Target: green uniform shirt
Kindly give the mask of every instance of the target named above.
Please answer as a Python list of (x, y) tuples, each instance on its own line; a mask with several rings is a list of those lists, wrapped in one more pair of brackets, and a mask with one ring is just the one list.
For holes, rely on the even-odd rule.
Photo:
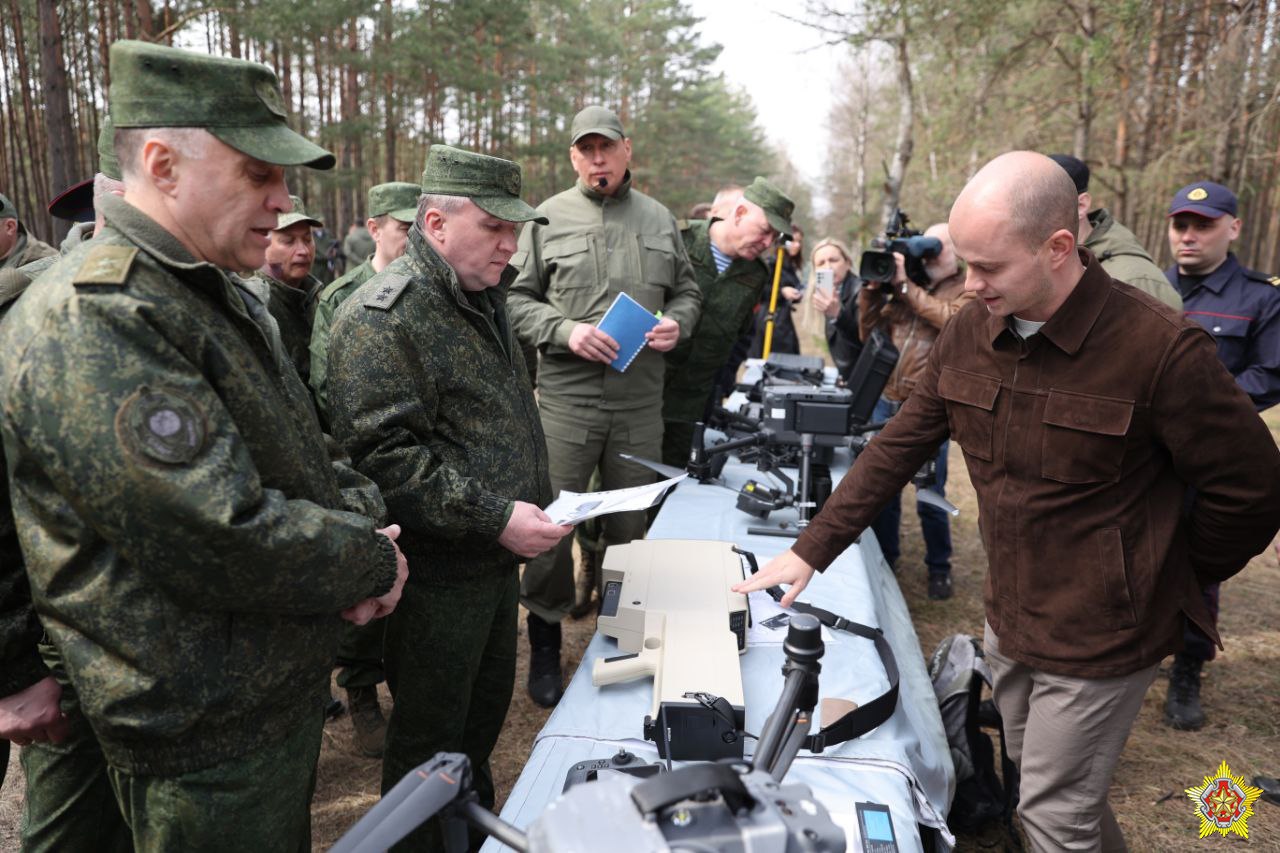
[(544, 349), (538, 375), (539, 393), (571, 403), (619, 410), (658, 406), (662, 397), (664, 362), (661, 353), (645, 347), (624, 374), (607, 365), (578, 358), (568, 348), (569, 335), (577, 322), (598, 323), (618, 293), (625, 292), (650, 311), (659, 311), (679, 324), (682, 339), (687, 338), (697, 323), (701, 296), (674, 218), (664, 206), (630, 187), (629, 175), (614, 196), (604, 196), (582, 182), (544, 202), (537, 210), (550, 220), (549, 225), (527, 224), (519, 238), (519, 250), (511, 261), (520, 272), (510, 288), (509, 307), (512, 323), (521, 341)]
[(701, 316), (689, 337), (682, 340), (666, 357), (665, 385), (663, 405), (663, 420), (693, 422), (701, 419), (717, 373), (727, 361), (733, 345), (750, 327), (753, 309), (762, 290), (770, 280), (769, 269), (759, 260), (734, 259), (722, 274), (718, 271), (711, 250), (709, 231), (711, 220), (697, 220), (683, 224), (681, 233), (702, 297)]
[[(504, 286), (463, 294), (453, 270), (430, 247), (415, 224), (410, 232), (406, 253), (370, 279), (337, 309), (330, 333), (328, 393), (333, 435), (347, 448), (356, 467), (380, 486), (391, 516), (403, 529), (398, 543), (410, 562), (410, 583), (441, 575), (466, 576), (484, 572), (513, 571), (520, 560), (498, 543), (515, 499), (544, 506), (551, 498), (546, 446), (525, 362), (508, 323)], [(504, 285), (515, 272), (508, 267)]]
[(323, 419), (328, 420), (327, 384), (327, 363), (330, 333), (333, 319), (338, 307), (361, 286), (375, 274), (371, 255), (365, 261), (322, 289), (316, 301), (309, 348), (310, 358), (309, 382), (318, 408)]
[(102, 201), (107, 228), (59, 261), (11, 309), (0, 329), (0, 426), (11, 473), (13, 508), (35, 601), (109, 763), (127, 773), (172, 776), (208, 767), (282, 740), (320, 709), (341, 632), (340, 609), (390, 589), (395, 577), (394, 548), (375, 528), (384, 508), (370, 482), (343, 464), (320, 430), (308, 394), (284, 360), (265, 306), (218, 268), (196, 261), (174, 237), (121, 198)]
[(1182, 310), (1182, 300), (1133, 233), (1115, 220), (1107, 209), (1102, 208), (1088, 214), (1088, 219), (1093, 229), (1082, 245), (1096, 255), (1103, 268), (1113, 279), (1127, 283), (1143, 291), (1177, 310)]

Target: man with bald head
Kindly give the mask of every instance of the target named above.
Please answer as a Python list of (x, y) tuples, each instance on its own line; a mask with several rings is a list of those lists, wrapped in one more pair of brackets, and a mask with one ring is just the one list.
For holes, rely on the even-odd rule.
[[(985, 646), (1009, 752), (1021, 771), (1019, 815), (1035, 850), (1123, 850), (1125, 843), (1106, 800), (1112, 774), (1145, 692), (1162, 658), (1180, 648), (1188, 619), (1218, 640), (1198, 590), (1201, 584), (1231, 577), (1268, 543), (1280, 525), (1280, 454), (1249, 400), (1222, 367), (1208, 333), (1151, 297), (1108, 276), (1091, 253), (1076, 246), (1076, 190), (1064, 171), (1043, 155), (1013, 151), (988, 163), (968, 184), (952, 208), (949, 225), (957, 256), (967, 264), (965, 289), (976, 297), (943, 328), (909, 400), (869, 447), (792, 549), (776, 558), (738, 591), (791, 583), (782, 603), (789, 606), (813, 575), (837, 558), (948, 435), (959, 443), (979, 502), (979, 525), (988, 559)], [(1194, 503), (1185, 511), (1187, 487), (1194, 489)]]

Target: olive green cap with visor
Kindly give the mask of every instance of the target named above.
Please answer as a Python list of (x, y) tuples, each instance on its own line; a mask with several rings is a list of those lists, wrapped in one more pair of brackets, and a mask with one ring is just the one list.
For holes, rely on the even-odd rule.
[(368, 217), (373, 218), (385, 215), (403, 223), (412, 223), (416, 217), (418, 198), (422, 189), (417, 185), (407, 182), (389, 182), (373, 186), (368, 192)]
[(433, 144), (429, 152), (421, 183), (423, 194), (460, 196), (468, 198), (484, 211), (501, 220), (512, 222), (532, 221), (545, 225), (550, 221), (519, 197), (521, 189), (521, 167), (512, 161), (471, 152), (441, 144)]
[(335, 165), (334, 155), (290, 129), (286, 122), (287, 113), (276, 74), (265, 65), (131, 40), (116, 41), (110, 48), (110, 112), (115, 128), (202, 128), (235, 150), (268, 164), (329, 169)]
[(317, 216), (311, 215), (307, 210), (301, 198), (295, 195), (291, 195), (292, 208), (290, 212), (278, 214), (277, 226), (274, 230), (279, 231), (301, 222), (305, 222), (317, 228), (324, 228), (324, 221)]
[(791, 217), (794, 211), (795, 205), (791, 199), (762, 177), (756, 177), (753, 181), (743, 192), (743, 198), (757, 205), (763, 209), (770, 226), (778, 232), (784, 241), (791, 240)]

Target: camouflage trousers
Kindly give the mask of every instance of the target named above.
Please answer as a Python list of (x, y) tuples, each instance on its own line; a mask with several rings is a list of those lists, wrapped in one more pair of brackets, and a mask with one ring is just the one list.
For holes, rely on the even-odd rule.
[(310, 851), (310, 811), (324, 718), (318, 711), (312, 719), (275, 745), (214, 766), (174, 777), (139, 776), (108, 767), (108, 775), (138, 851), (208, 851), (214, 853), (229, 851)]
[(69, 712), (70, 734), (61, 744), (39, 743), (23, 747), (20, 758), (25, 775), (26, 802), (20, 829), (23, 853), (71, 851), (129, 851), (133, 849), (132, 840), (109, 781), (105, 759), (90, 726), (78, 712)]
[[(495, 802), (489, 759), (505, 720), (515, 680), (518, 601), (518, 576), (515, 568), (505, 574), (476, 577), (415, 577), (412, 560), (409, 580), (396, 610), (388, 618), (385, 660), (388, 684), (394, 699), (383, 762), (382, 792), (390, 790), (402, 777), (440, 751), (462, 752), (469, 757), (480, 803), (490, 809)], [(444, 850), (439, 820), (428, 821), (394, 850)], [(474, 850), (484, 838), (474, 834), (470, 843)]]
[(383, 648), (387, 619), (378, 619), (361, 626), (346, 623), (338, 651), (337, 661), (339, 668), (337, 683), (341, 689), (349, 689), (375, 686), (385, 680), (383, 661)]

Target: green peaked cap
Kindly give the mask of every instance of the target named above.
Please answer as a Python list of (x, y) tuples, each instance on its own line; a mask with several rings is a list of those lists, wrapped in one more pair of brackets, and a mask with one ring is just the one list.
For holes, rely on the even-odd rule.
[(417, 203), (421, 190), (418, 185), (406, 182), (390, 182), (373, 186), (368, 193), (367, 199), (368, 203), (367, 210), (370, 218), (386, 215), (401, 222), (412, 223), (416, 217)]
[(488, 214), (503, 220), (513, 222), (533, 221), (546, 225), (549, 220), (520, 198), (521, 184), (521, 167), (512, 161), (471, 152), (441, 144), (433, 144), (429, 152), (421, 183), (422, 193), (467, 197)]
[(316, 216), (309, 214), (301, 198), (295, 195), (291, 195), (292, 208), (291, 212), (278, 214), (277, 226), (274, 230), (282, 230), (300, 222), (307, 222), (316, 227), (324, 227), (323, 220)]
[(131, 40), (116, 41), (110, 48), (110, 87), (109, 104), (115, 128), (193, 127), (206, 129), (226, 145), (264, 162), (281, 166), (304, 165), (319, 169), (333, 168), (334, 155), (291, 130), (286, 124), (286, 108), (275, 73), (265, 65)]
[(780, 232), (784, 239), (789, 239), (791, 235), (791, 218), (795, 205), (791, 199), (762, 177), (757, 176), (742, 194), (745, 199), (761, 207), (764, 211), (771, 227)]

